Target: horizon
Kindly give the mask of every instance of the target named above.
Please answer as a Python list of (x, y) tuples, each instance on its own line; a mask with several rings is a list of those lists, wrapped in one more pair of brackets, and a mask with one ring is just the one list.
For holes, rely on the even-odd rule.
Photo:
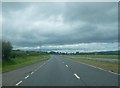
[(75, 51), (83, 52), (104, 51), (113, 51), (118, 50), (118, 21), (117, 23), (118, 15), (118, 6), (117, 2), (68, 2), (38, 2), (40, 3), (32, 2), (3, 2), (2, 5), (2, 20), (3, 24), (2, 31), (3, 40), (7, 40), (11, 42), (13, 46), (13, 49), (28, 50), (40, 49), (47, 50), (60, 50), (63, 52), (77, 52)]

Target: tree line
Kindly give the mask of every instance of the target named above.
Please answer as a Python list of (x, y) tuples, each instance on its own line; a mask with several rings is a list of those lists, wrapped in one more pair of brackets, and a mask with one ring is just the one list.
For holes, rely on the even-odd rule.
[(34, 56), (46, 54), (46, 53), (39, 52), (25, 51), (17, 50), (13, 50), (13, 47), (10, 41), (2, 41), (2, 60), (5, 61), (9, 61), (15, 58), (22, 57), (22, 58), (26, 58), (28, 56)]
[(120, 51), (112, 51), (98, 52), (92, 52), (90, 53), (91, 52), (86, 53), (88, 52), (83, 53), (79, 52), (73, 53), (68, 53), (56, 52), (52, 51), (48, 53), (49, 52), (37, 52), (39, 53), (35, 52), (31, 52), (33, 51), (29, 52), (30, 51), (23, 52), (22, 53), (18, 51), (20, 53), (16, 53), (18, 52), (11, 49), (13, 49), (12, 43), (11, 45), (11, 42), (7, 41), (2, 41), (2, 59), (5, 60), (10, 60), (11, 56), (13, 58), (20, 56), (26, 57), (24, 56), (28, 55), (32, 55), (45, 54), (52, 54), (65, 55), (69, 55), (67, 54), (72, 55), (107, 55), (105, 54), (110, 55), (116, 55), (120, 54)]

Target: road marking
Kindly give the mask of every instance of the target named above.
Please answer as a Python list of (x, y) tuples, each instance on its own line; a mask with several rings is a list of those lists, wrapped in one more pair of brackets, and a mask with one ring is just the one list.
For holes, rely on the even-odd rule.
[(99, 69), (104, 71), (108, 71), (106, 70), (105, 70), (99, 67), (96, 67)]
[(68, 65), (65, 66), (68, 67)]
[(63, 61), (62, 63), (64, 63)]
[(32, 75), (34, 72), (31, 72)]
[(87, 64), (82, 62), (78, 62), (70, 59), (66, 59), (69, 60), (79, 63), (92, 67), (96, 68), (97, 69), (104, 70), (102, 71), (107, 71), (113, 74), (120, 75), (119, 73), (112, 72), (98, 67), (96, 67), (92, 65)]
[(30, 76), (29, 75), (24, 78), (26, 79)]
[(94, 68), (96, 68), (96, 66), (90, 65), (88, 65)]
[(115, 74), (120, 75), (120, 74), (113, 72), (109, 70), (108, 72)]
[(23, 81), (19, 81), (16, 85), (17, 86), (21, 84), (22, 82)]
[(79, 79), (81, 78), (78, 76), (78, 75), (74, 73), (75, 77)]

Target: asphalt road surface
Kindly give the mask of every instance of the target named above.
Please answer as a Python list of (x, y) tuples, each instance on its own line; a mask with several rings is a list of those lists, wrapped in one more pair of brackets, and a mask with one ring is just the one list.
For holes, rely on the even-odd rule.
[[(45, 61), (37, 66), (36, 68), (32, 69), (32, 71), (28, 74), (24, 76), (19, 80), (15, 83), (14, 84), (13, 86), (118, 86), (118, 74), (114, 74), (110, 72), (106, 71), (102, 70), (104, 69), (99, 69), (95, 67), (90, 66), (85, 64), (74, 61), (66, 57), (57, 55), (51, 55), (51, 58), (49, 60)], [(5, 84), (4, 86), (6, 86)], [(17, 77), (16, 78), (17, 80)]]

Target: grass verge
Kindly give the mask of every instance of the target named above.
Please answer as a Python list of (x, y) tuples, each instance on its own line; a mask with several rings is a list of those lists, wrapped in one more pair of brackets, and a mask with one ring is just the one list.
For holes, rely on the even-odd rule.
[(2, 72), (2, 61), (0, 61), (0, 72)]
[(120, 55), (63, 55), (66, 56), (75, 57), (79, 57), (86, 58), (84, 57), (90, 58), (94, 58), (107, 59), (116, 59), (120, 60)]
[(2, 72), (2, 66), (0, 64), (0, 72)]
[[(102, 61), (90, 60), (83, 58), (70, 58), (76, 61), (84, 62), (85, 63), (90, 64), (95, 66), (100, 67), (104, 69), (113, 71), (114, 72), (118, 73), (118, 63), (104, 62)], [(120, 63), (119, 62), (119, 64), (120, 64)]]
[(85, 57), (96, 58), (102, 58), (100, 59), (104, 58), (103, 59), (105, 58), (110, 59), (120, 59), (118, 55), (88, 55)]
[(39, 56), (28, 56), (24, 58), (21, 58), (21, 57), (13, 59), (8, 61), (4, 61), (2, 65), (2, 72), (5, 72), (17, 69), (25, 66), (39, 62), (44, 60), (48, 60), (49, 59), (49, 55), (43, 55)]

